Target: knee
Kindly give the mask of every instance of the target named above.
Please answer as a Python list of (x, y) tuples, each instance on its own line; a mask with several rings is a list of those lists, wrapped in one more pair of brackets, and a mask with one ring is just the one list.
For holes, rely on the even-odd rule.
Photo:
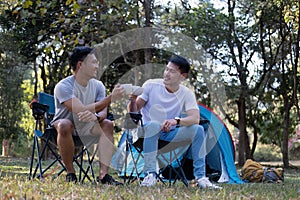
[(161, 124), (155, 121), (150, 121), (152, 122), (148, 122), (145, 126), (147, 129), (156, 130), (158, 130), (158, 132), (161, 128)]
[(109, 130), (113, 130), (114, 126), (114, 125), (113, 121), (106, 119), (105, 119), (101, 122), (100, 126), (101, 124), (102, 129)]
[(59, 135), (64, 136), (73, 135), (74, 129), (73, 123), (70, 120), (66, 119), (62, 119), (60, 120), (54, 125)]
[(196, 130), (196, 137), (203, 139), (205, 138), (205, 132), (203, 126), (199, 125), (193, 125)]
[(148, 122), (145, 126), (145, 137), (150, 137), (155, 135), (159, 133), (161, 129), (161, 124), (155, 121), (150, 121), (152, 122)]
[(203, 134), (205, 134), (204, 127), (201, 125), (197, 125), (197, 129), (199, 133), (200, 132)]

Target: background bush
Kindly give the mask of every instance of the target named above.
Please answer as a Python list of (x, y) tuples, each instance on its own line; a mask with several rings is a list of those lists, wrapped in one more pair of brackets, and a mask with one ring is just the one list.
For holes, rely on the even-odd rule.
[(259, 162), (262, 161), (282, 161), (282, 155), (279, 147), (274, 145), (269, 145), (261, 144), (259, 145), (258, 145), (254, 154), (254, 159)]

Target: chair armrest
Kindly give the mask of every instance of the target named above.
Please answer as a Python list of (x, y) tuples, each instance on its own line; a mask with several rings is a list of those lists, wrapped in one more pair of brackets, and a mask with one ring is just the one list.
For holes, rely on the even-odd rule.
[(209, 124), (211, 122), (209, 120), (205, 119), (199, 121), (199, 125)]
[(129, 115), (131, 119), (136, 120), (138, 121), (142, 119), (142, 114), (137, 112), (129, 112)]
[(32, 102), (31, 106), (32, 110), (32, 114), (36, 120), (44, 118), (44, 114), (48, 111), (49, 107), (48, 105), (43, 104), (36, 102)]
[(130, 112), (126, 114), (123, 126), (124, 126), (125, 129), (132, 129), (137, 127), (140, 121), (142, 126), (142, 114), (135, 112)]

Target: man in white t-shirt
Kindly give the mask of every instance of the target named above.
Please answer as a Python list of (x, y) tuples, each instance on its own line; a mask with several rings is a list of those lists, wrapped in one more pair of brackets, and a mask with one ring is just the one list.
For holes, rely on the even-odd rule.
[(144, 171), (146, 175), (141, 185), (144, 186), (151, 186), (155, 185), (157, 181), (156, 172), (156, 160), (158, 144), (158, 138), (167, 141), (190, 141), (192, 145), (191, 148), (191, 152), (193, 161), (194, 175), (198, 182), (198, 186), (201, 188), (209, 188), (220, 189), (220, 187), (211, 183), (206, 176), (205, 165), (205, 155), (201, 151), (202, 146), (205, 139), (205, 133), (203, 127), (199, 125), (200, 115), (195, 96), (191, 90), (180, 84), (187, 76), (190, 69), (190, 64), (186, 59), (178, 55), (174, 55), (169, 60), (164, 72), (163, 79), (149, 80), (143, 84), (144, 92), (139, 96), (130, 95), (130, 101), (128, 105), (128, 111), (133, 112), (137, 112), (141, 110), (144, 124), (143, 131), (140, 128), (138, 134), (144, 134), (144, 141), (143, 145), (144, 155)]
[(107, 119), (106, 118), (108, 105), (114, 100), (118, 100), (124, 97), (125, 91), (120, 85), (116, 85), (111, 94), (107, 96), (106, 95), (105, 87), (101, 81), (95, 79), (96, 77), (99, 66), (98, 60), (97, 60), (92, 48), (82, 46), (82, 47), (75, 47), (69, 59), (70, 66), (74, 72), (73, 75), (67, 77), (61, 80), (55, 87), (54, 93), (55, 105), (55, 115), (51, 123), (56, 129), (58, 134), (57, 139), (58, 148), (67, 172), (66, 178), (66, 182), (77, 181), (75, 170), (73, 165), (74, 145), (72, 135), (87, 136), (99, 136), (99, 143), (100, 171), (97, 180), (103, 184), (120, 185), (121, 183), (113, 179), (108, 173), (108, 168), (113, 152), (113, 122)]

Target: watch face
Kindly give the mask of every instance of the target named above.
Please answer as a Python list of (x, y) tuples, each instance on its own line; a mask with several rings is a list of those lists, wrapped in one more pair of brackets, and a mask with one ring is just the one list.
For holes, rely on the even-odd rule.
[(176, 122), (177, 120), (177, 125), (181, 124), (180, 123), (180, 118), (179, 117), (175, 117)]

